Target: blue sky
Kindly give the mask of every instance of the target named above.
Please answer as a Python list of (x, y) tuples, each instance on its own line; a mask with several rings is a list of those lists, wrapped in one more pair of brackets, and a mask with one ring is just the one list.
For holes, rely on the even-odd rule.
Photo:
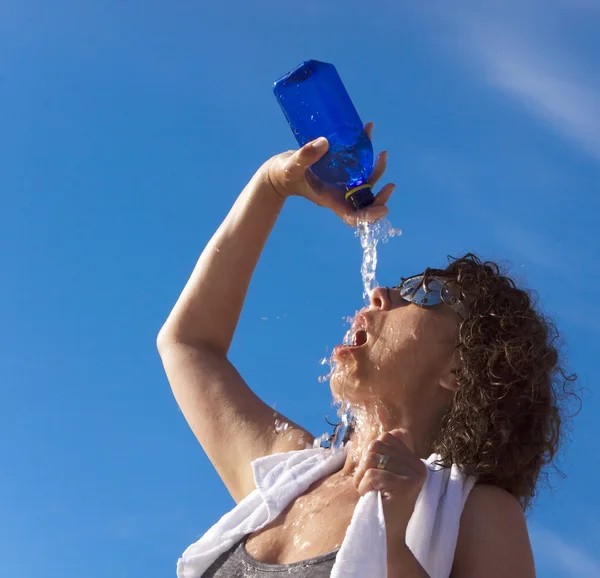
[[(570, 365), (586, 389), (582, 413), (576, 418), (561, 464), (568, 477), (541, 496), (529, 520), (540, 578), (600, 578), (596, 428), (600, 418), (595, 365), (599, 358), (600, 306), (597, 299), (600, 195), (600, 1), (578, 0), (427, 3), (427, 8), (383, 0), (370, 7), (356, 0), (231, 3), (4, 0), (0, 5), (0, 301), (2, 308), (0, 406), (0, 576), (152, 578), (173, 575), (178, 554), (233, 504), (174, 403), (155, 348), (156, 335), (202, 249), (251, 175), (270, 156), (295, 144), (271, 91), (272, 81), (303, 60), (313, 57), (336, 64), (364, 121), (375, 120), (375, 147), (390, 150), (388, 177), (399, 185), (390, 203), (390, 220), (405, 233), (381, 247), (378, 280), (385, 285), (468, 250), (510, 264), (516, 278), (537, 291), (540, 305), (552, 314), (562, 334)], [(262, 399), (318, 435), (329, 429), (323, 418), (334, 416), (319, 360), (341, 339), (347, 327), (342, 320), (361, 306), (360, 244), (351, 231), (331, 214), (294, 198), (284, 210), (256, 272), (231, 353), (231, 359)], [(235, 431), (223, 432), (235, 444)]]

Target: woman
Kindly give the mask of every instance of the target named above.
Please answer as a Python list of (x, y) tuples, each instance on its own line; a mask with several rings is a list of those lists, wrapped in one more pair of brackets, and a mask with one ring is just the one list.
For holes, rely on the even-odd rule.
[[(435, 468), (458, 468), (465, 499), (456, 515), (456, 536), (448, 538), (451, 556), (449, 568), (439, 573), (458, 578), (532, 578), (535, 573), (524, 513), (534, 495), (541, 468), (552, 460), (558, 446), (561, 422), (554, 386), (570, 382), (559, 368), (551, 327), (532, 307), (528, 295), (490, 264), (468, 255), (442, 270), (429, 270), (395, 288), (375, 288), (370, 305), (356, 317), (352, 331), (353, 346), (340, 346), (333, 351), (336, 367), (331, 379), (332, 395), (351, 404), (354, 418), (341, 462), (283, 505), (274, 519), (244, 526), (249, 532), (231, 548), (216, 550), (197, 568), (182, 561), (179, 576), (273, 576), (273, 571), (302, 576), (329, 576), (361, 497), (379, 494), (385, 520), (384, 539), (387, 577), (417, 578), (429, 575), (407, 543), (407, 529), (423, 486)], [(158, 347), (175, 396), (189, 424), (239, 507), (222, 520), (244, 516), (244, 525), (255, 513), (239, 513), (264, 499), (256, 490), (257, 470), (265, 467), (265, 455), (278, 460), (298, 459), (299, 449), (312, 447), (313, 435), (289, 420), (289, 429), (274, 428), (273, 410), (254, 394), (226, 358), (253, 270), (285, 200), (295, 194), (330, 209), (349, 223), (357, 220), (340, 192), (318, 186), (308, 169), (327, 152), (328, 142), (319, 138), (301, 149), (274, 156), (259, 169), (203, 252), (192, 275), (158, 337)], [(373, 220), (385, 215), (394, 184), (385, 185), (362, 217)], [(384, 174), (387, 156), (379, 155), (371, 181), (373, 185)], [(221, 433), (235, 430), (235, 443)]]

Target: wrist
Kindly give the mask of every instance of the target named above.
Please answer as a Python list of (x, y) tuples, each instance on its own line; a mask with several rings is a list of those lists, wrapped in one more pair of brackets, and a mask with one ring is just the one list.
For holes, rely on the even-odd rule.
[(402, 542), (392, 549), (388, 545), (388, 558), (387, 562), (388, 568), (388, 578), (430, 578), (405, 542)]
[(281, 207), (284, 203), (287, 197), (281, 194), (273, 184), (268, 175), (268, 171), (264, 170), (261, 168), (253, 177), (247, 187), (251, 188), (254, 196), (261, 199), (261, 202), (265, 202)]
[(257, 172), (255, 176), (261, 184), (261, 186), (267, 192), (264, 194), (271, 194), (285, 201), (289, 197), (294, 195), (294, 193), (289, 192), (286, 187), (281, 184), (273, 173), (272, 171), (273, 159), (269, 159), (269, 161), (265, 162)]

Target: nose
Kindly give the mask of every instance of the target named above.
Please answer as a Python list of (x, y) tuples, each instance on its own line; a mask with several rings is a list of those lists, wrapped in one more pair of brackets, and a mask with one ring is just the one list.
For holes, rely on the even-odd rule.
[(377, 287), (370, 293), (370, 304), (372, 309), (374, 309), (386, 311), (392, 309), (392, 304), (390, 291), (388, 287)]

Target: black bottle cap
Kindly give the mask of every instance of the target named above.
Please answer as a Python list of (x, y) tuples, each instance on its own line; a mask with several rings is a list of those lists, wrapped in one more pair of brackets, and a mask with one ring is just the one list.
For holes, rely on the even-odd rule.
[(352, 189), (347, 192), (345, 197), (353, 206), (357, 210), (364, 209), (373, 203), (375, 198), (372, 192), (371, 185), (366, 184)]

